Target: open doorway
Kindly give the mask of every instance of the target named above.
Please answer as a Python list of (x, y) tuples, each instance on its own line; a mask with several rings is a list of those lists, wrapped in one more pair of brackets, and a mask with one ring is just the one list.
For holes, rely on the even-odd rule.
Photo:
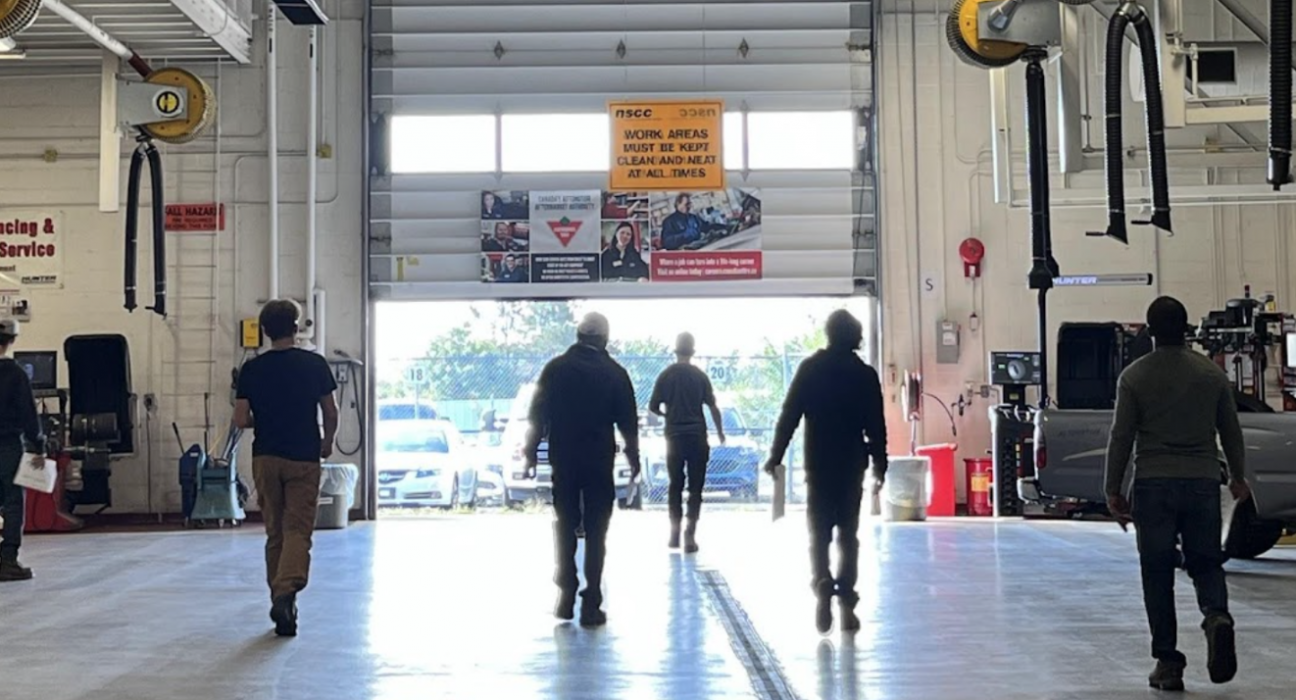
[[(524, 474), (522, 448), (527, 428), (526, 416), (534, 383), (544, 365), (574, 342), (577, 319), (591, 310), (608, 316), (611, 327), (610, 353), (630, 373), (640, 410), (640, 436), (643, 470), (640, 489), (630, 490), (629, 466), (619, 457), (614, 469), (620, 497), (637, 492), (636, 507), (665, 504), (667, 480), (663, 426), (646, 408), (656, 377), (673, 361), (674, 336), (687, 330), (697, 338), (695, 364), (708, 373), (715, 389), (728, 441), (723, 447), (714, 444), (707, 479), (707, 501), (741, 506), (771, 499), (772, 483), (760, 470), (773, 438), (773, 429), (787, 388), (800, 362), (824, 344), (823, 322), (832, 311), (846, 307), (868, 328), (876, 328), (876, 302), (868, 297), (797, 297), (785, 298), (645, 299), (399, 302), (380, 303), (377, 309), (375, 468), (381, 516), (533, 508), (547, 501), (549, 475), (544, 467), (535, 479)], [(802, 498), (800, 439), (788, 451), (792, 502)], [(875, 334), (867, 333), (861, 355), (872, 364), (878, 353)]]

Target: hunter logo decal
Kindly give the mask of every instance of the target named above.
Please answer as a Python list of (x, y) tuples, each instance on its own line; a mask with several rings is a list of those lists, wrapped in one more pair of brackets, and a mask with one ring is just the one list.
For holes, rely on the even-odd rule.
[(583, 221), (573, 221), (568, 217), (564, 216), (561, 220), (548, 222), (548, 226), (561, 243), (564, 248), (568, 247), (573, 239), (581, 229)]

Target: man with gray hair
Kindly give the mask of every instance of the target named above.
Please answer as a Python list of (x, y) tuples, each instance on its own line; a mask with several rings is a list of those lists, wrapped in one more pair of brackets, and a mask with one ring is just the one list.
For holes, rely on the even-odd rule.
[(634, 480), (639, 477), (638, 420), (634, 390), (628, 373), (608, 355), (609, 325), (603, 314), (589, 313), (577, 327), (577, 343), (545, 366), (538, 380), (529, 412), (529, 429), (524, 452), (529, 475), (535, 472), (541, 440), (547, 437), (549, 460), (553, 470), (554, 528), (556, 556), (555, 582), (561, 591), (554, 615), (563, 620), (573, 620), (579, 579), (575, 560), (579, 527), (585, 531), (585, 578), (580, 625), (593, 627), (606, 624), (601, 587), (607, 532), (617, 496), (613, 477), (616, 449), (614, 426), (621, 433)]

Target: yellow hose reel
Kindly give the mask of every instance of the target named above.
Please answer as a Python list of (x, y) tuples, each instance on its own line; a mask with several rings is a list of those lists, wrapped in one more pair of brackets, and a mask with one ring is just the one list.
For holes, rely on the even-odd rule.
[[(144, 79), (147, 84), (182, 88), (187, 91), (187, 109), (184, 117), (139, 125), (142, 130), (156, 140), (172, 144), (188, 143), (201, 135), (214, 120), (216, 105), (214, 93), (204, 80), (188, 71), (173, 67), (166, 67), (153, 72)], [(180, 92), (163, 92), (157, 93), (155, 106), (156, 113), (163, 114), (179, 111)]]

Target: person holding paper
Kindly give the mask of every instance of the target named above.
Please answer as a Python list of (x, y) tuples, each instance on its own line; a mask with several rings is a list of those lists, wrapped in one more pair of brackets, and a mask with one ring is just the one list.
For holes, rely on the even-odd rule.
[(10, 356), (10, 352), (19, 334), (20, 323), (13, 319), (2, 319), (0, 323), (0, 515), (4, 522), (2, 539), (0, 539), (0, 582), (8, 582), (30, 580), (33, 576), (31, 569), (21, 565), (18, 558), (25, 521), (25, 491), (13, 483), (26, 453), (43, 460), (45, 449), (45, 441), (28, 375)]
[(690, 554), (697, 553), (696, 530), (703, 499), (703, 492), (710, 452), (703, 408), (709, 409), (721, 444), (725, 442), (723, 422), (710, 381), (706, 373), (692, 364), (692, 358), (695, 353), (695, 339), (689, 332), (678, 335), (675, 352), (678, 361), (663, 371), (656, 381), (648, 407), (651, 412), (665, 418), (666, 458), (669, 480), (668, 504), (671, 524), (670, 549), (680, 548), (682, 520), (684, 516), (683, 497), (687, 477), (688, 499), (688, 525), (685, 533), (684, 552)]
[[(862, 324), (844, 309), (832, 313), (826, 322), (827, 349), (818, 351), (799, 366), (789, 390), (777, 425), (771, 453), (765, 469), (774, 477), (800, 421), (805, 418), (805, 460), (812, 567), (812, 585), (818, 600), (816, 627), (825, 635), (834, 625), (831, 604), (834, 594), (839, 598), (843, 631), (855, 632), (861, 624), (854, 611), (859, 599), (855, 589), (858, 576), (859, 541), (858, 537), (865, 472), (871, 456), (876, 492), (882, 488), (888, 466), (883, 396), (878, 373), (856, 355), (863, 338)], [(829, 551), (836, 527), (841, 555), (838, 575), (834, 578), (830, 569)]]
[[(1124, 528), (1132, 522), (1136, 529), (1144, 600), (1156, 663), (1148, 684), (1158, 690), (1183, 691), (1187, 659), (1178, 649), (1174, 586), (1179, 556), (1177, 545), (1182, 540), (1184, 564), (1195, 586), (1208, 648), (1208, 672), (1213, 683), (1229, 683), (1237, 672), (1234, 623), (1231, 617), (1221, 544), (1222, 534), (1220, 445), (1227, 461), (1229, 488), (1239, 502), (1251, 497), (1245, 477), (1245, 448), (1231, 381), (1213, 361), (1186, 346), (1189, 327), (1186, 307), (1173, 297), (1160, 297), (1151, 304), (1145, 317), (1156, 349), (1129, 366), (1119, 377), (1116, 408), (1107, 451), (1105, 482), (1109, 510)], [(1124, 491), (1131, 454), (1134, 464), (1132, 505)]]

